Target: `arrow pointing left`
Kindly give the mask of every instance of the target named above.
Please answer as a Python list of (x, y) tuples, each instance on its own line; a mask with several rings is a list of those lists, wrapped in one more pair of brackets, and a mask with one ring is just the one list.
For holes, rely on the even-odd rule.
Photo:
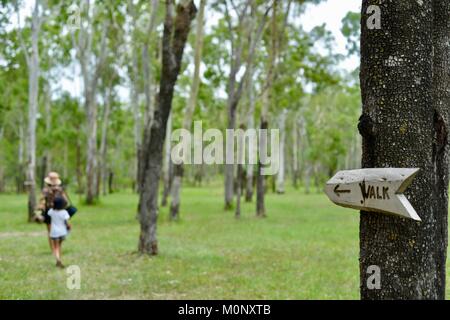
[(337, 185), (336, 186), (333, 191), (334, 191), (334, 192), (339, 198), (340, 194), (341, 193), (351, 193), (351, 190), (339, 190), (339, 186), (340, 186), (339, 184)]
[(370, 168), (368, 169), (348, 170), (340, 171), (328, 181), (325, 187), (325, 192), (331, 201), (338, 205), (345, 207), (366, 211), (387, 213), (406, 217), (420, 222), (421, 220), (417, 213), (403, 193), (415, 177), (419, 170), (415, 168)]

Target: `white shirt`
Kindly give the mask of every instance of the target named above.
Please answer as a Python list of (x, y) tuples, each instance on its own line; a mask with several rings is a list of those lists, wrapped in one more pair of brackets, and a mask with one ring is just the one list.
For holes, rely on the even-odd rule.
[(55, 238), (62, 237), (67, 235), (68, 231), (67, 232), (66, 222), (70, 217), (67, 211), (65, 210), (58, 210), (50, 209), (48, 213), (48, 214), (51, 218), (51, 223), (50, 236), (51, 238)]

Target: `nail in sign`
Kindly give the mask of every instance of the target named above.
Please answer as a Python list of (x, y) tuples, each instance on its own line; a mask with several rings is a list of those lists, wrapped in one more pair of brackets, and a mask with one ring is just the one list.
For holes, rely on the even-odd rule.
[(410, 184), (418, 172), (418, 168), (372, 168), (368, 169), (348, 170), (340, 171), (328, 181), (325, 187), (325, 192), (331, 201), (340, 206), (361, 210), (373, 212), (379, 212), (397, 215), (413, 219), (420, 222), (421, 220), (417, 213), (403, 193)]

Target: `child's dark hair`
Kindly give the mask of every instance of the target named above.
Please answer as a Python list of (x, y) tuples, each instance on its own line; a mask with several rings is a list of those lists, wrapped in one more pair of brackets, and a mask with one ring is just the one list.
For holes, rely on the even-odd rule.
[(56, 197), (54, 200), (54, 204), (53, 208), (57, 210), (61, 210), (65, 209), (65, 208), (67, 204), (66, 200), (62, 197)]

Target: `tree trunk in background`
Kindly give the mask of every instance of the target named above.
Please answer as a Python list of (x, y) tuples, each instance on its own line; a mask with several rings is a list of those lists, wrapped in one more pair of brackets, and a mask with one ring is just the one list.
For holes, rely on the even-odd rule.
[[(138, 68), (137, 64), (138, 64), (136, 52), (134, 52), (132, 59), (132, 65), (133, 75), (135, 79), (132, 79), (132, 82), (130, 92), (130, 99), (132, 106), (134, 122), (134, 126), (133, 130), (134, 134), (135, 154), (135, 161), (134, 166), (135, 176), (136, 182), (138, 179), (138, 165), (139, 153), (141, 149), (142, 131), (142, 122), (140, 112), (140, 107), (138, 99), (137, 79)], [(136, 187), (140, 184), (136, 183)]]
[[(201, 0), (197, 19), (196, 32), (196, 38), (194, 58), (194, 73), (190, 90), (190, 94), (183, 121), (183, 128), (187, 130), (191, 130), (193, 115), (196, 107), (199, 88), (201, 80), (200, 77), (200, 69), (203, 49), (204, 27), (204, 13), (207, 0)], [(180, 196), (182, 184), (182, 179), (184, 170), (183, 168), (183, 164), (174, 165), (174, 172), (173, 182), (171, 188), (171, 194), (172, 198), (171, 200), (170, 215), (171, 219), (178, 219), (179, 217), (180, 202), (181, 196)], [(194, 141), (194, 143), (199, 143), (198, 141)]]
[(299, 161), (298, 157), (299, 143), (298, 135), (299, 135), (298, 125), (299, 119), (297, 114), (293, 119), (292, 136), (293, 151), (292, 152), (292, 170), (293, 188), (298, 189), (299, 167)]
[[(276, 54), (277, 43), (276, 39), (277, 31), (277, 25), (276, 21), (278, 1), (275, 1), (271, 21), (271, 45), (269, 49), (268, 71), (264, 88), (262, 100), (262, 109), (260, 123), (260, 130), (268, 130), (268, 117), (272, 100), (272, 95)], [(258, 158), (257, 180), (256, 187), (257, 188), (256, 213), (257, 217), (266, 217), (265, 206), (265, 176), (262, 175), (262, 164)], [(267, 144), (267, 138), (265, 134), (260, 134), (259, 139), (260, 154), (266, 154)]]
[(177, 4), (175, 21), (173, 15), (174, 0), (167, 0), (163, 35), (162, 54), (162, 65), (160, 87), (157, 102), (158, 106), (155, 112), (153, 121), (147, 121), (143, 139), (143, 147), (140, 159), (141, 176), (140, 181), (139, 215), (140, 227), (140, 235), (138, 249), (140, 253), (154, 255), (158, 254), (158, 248), (156, 231), (157, 227), (159, 181), (161, 172), (163, 153), (163, 148), (168, 118), (171, 111), (174, 89), (180, 70), (184, 49), (190, 29), (191, 22), (195, 16), (197, 10), (193, 1)]
[[(364, 0), (362, 8), (361, 67), (361, 81), (363, 112), (358, 127), (363, 139), (362, 167), (398, 167), (421, 168), (419, 173), (405, 193), (423, 222), (376, 213), (361, 212), (360, 227), (360, 275), (362, 299), (445, 299), (445, 269), (447, 245), (448, 187), (448, 115), (450, 103), (450, 73), (450, 1), (399, 2), (394, 1), (381, 4), (382, 30), (368, 30), (366, 22), (368, 16), (366, 12), (372, 1)], [(381, 289), (370, 290), (367, 284), (370, 273), (367, 268), (373, 265), (380, 267)]]
[(321, 193), (322, 191), (322, 187), (320, 179), (320, 174), (322, 171), (323, 170), (321, 165), (320, 164), (316, 164), (313, 166), (314, 184), (316, 189), (316, 193)]
[(38, 102), (39, 80), (40, 67), (39, 56), (39, 35), (42, 19), (39, 15), (39, 11), (40, 1), (37, 0), (33, 10), (31, 22), (31, 54), (23, 53), (27, 56), (28, 72), (28, 90), (28, 121), (27, 144), (28, 155), (27, 164), (27, 176), (28, 198), (28, 221), (32, 221), (34, 215), (34, 211), (36, 207), (36, 130), (37, 124)]
[(51, 109), (51, 94), (49, 88), (47, 84), (45, 91), (44, 116), (45, 114), (45, 136), (50, 143), (47, 143), (42, 161), (41, 171), (40, 178), (40, 188), (42, 189), (44, 186), (44, 180), (48, 172), (52, 171), (51, 156), (51, 149), (52, 143), (50, 139), (51, 131), (52, 130), (51, 123), (51, 116), (52, 118)]
[(184, 173), (184, 166), (181, 164), (175, 164), (173, 167), (173, 171), (174, 177), (173, 177), (171, 189), (172, 189), (171, 193), (172, 195), (171, 199), (170, 214), (170, 218), (171, 220), (175, 220), (179, 218), (180, 193), (182, 180)]
[(304, 115), (300, 115), (299, 122), (299, 139), (300, 161), (300, 174), (303, 178), (303, 185), (305, 189), (305, 193), (309, 195), (310, 189), (309, 191), (310, 181), (310, 162), (304, 150), (308, 150), (309, 145), (308, 138), (308, 132), (306, 126)]
[[(103, 196), (107, 194), (108, 165), (107, 162), (108, 138), (108, 131), (110, 116), (111, 107), (112, 101), (113, 90), (112, 83), (112, 79), (110, 85), (108, 89), (109, 93), (105, 100), (104, 112), (103, 116), (101, 137), (100, 148), (100, 175), (98, 183), (102, 182), (101, 183)], [(97, 195), (100, 191), (98, 187)]]
[(97, 140), (97, 105), (95, 95), (88, 93), (85, 97), (86, 101), (85, 106), (87, 113), (87, 138), (86, 171), (86, 204), (93, 204), (96, 196), (97, 182)]
[[(256, 216), (261, 217), (266, 217), (265, 208), (265, 203), (264, 199), (265, 195), (265, 177), (262, 173), (262, 162), (258, 161), (257, 173), (256, 186)], [(259, 146), (261, 154), (266, 154), (267, 144), (267, 136), (263, 134), (259, 134)], [(261, 123), (260, 130), (268, 130), (268, 123), (263, 116), (261, 119)]]
[[(99, 79), (105, 62), (106, 52), (107, 35), (109, 27), (109, 22), (106, 18), (100, 27), (101, 37), (99, 42), (93, 41), (93, 37), (95, 33), (95, 26), (93, 14), (95, 8), (91, 9), (92, 4), (88, 1), (83, 3), (82, 9), (86, 11), (86, 16), (85, 23), (81, 24), (81, 28), (77, 31), (77, 42), (75, 37), (75, 33), (72, 34), (73, 45), (76, 49), (83, 80), (84, 94), (84, 107), (87, 121), (86, 136), (87, 134), (86, 155), (86, 204), (93, 204), (96, 197), (98, 181), (97, 176), (97, 156), (97, 101), (96, 96)], [(92, 48), (92, 44), (99, 43), (98, 53)], [(96, 59), (92, 58), (96, 55)]]
[(82, 164), (82, 159), (81, 148), (82, 148), (80, 140), (81, 132), (79, 124), (77, 127), (76, 154), (76, 168), (77, 188), (77, 193), (80, 194), (84, 193), (83, 186)]
[(114, 192), (114, 183), (113, 185), (114, 179), (114, 174), (110, 169), (108, 177), (108, 193), (111, 194)]
[(350, 148), (345, 160), (345, 169), (354, 169), (359, 168), (360, 164), (360, 160), (359, 147), (360, 143), (359, 139), (359, 135), (354, 135), (356, 136), (352, 137)]
[(3, 166), (0, 166), (0, 193), (6, 192), (5, 191), (5, 183), (4, 170)]
[[(232, 163), (225, 163), (225, 207), (224, 205), (225, 210), (231, 210), (233, 205), (234, 187), (234, 158)], [(237, 100), (235, 103), (233, 100), (229, 102), (228, 113), (228, 120), (227, 129), (234, 130), (236, 125), (236, 118)], [(231, 139), (226, 139), (226, 146), (225, 150), (231, 150), (234, 143)], [(225, 154), (225, 159), (227, 156)]]
[(309, 161), (306, 163), (305, 170), (305, 174), (304, 178), (305, 182), (304, 181), (305, 190), (305, 194), (310, 194), (311, 176), (312, 170), (313, 172), (312, 166)]
[(66, 179), (68, 178), (69, 166), (69, 149), (68, 140), (66, 136), (64, 139), (63, 159), (63, 164), (64, 162), (63, 169), (63, 175), (64, 179)]
[[(248, 37), (249, 47), (245, 67), (245, 72), (239, 82), (237, 79), (237, 75), (241, 68), (242, 64), (242, 56), (244, 49), (244, 45), (245, 41), (240, 41), (238, 47), (232, 40), (232, 51), (230, 63), (231, 67), (227, 85), (227, 93), (228, 97), (227, 104), (227, 115), (228, 119), (227, 124), (227, 129), (235, 130), (236, 124), (236, 113), (239, 102), (241, 98), (243, 89), (248, 80), (252, 68), (249, 68), (253, 63), (256, 47), (259, 42), (266, 23), (267, 16), (272, 7), (267, 8), (256, 29), (245, 21), (248, 15), (247, 11), (251, 1), (245, 2), (243, 10), (238, 14), (239, 18), (238, 29), (241, 33), (247, 32), (250, 36)], [(232, 206), (234, 190), (234, 159), (232, 164), (225, 164), (225, 210), (230, 210)], [(226, 140), (226, 150), (231, 150), (231, 145), (233, 141)], [(228, 25), (229, 31), (232, 35), (235, 31), (231, 25)], [(256, 14), (254, 5), (252, 8), (252, 14)], [(274, 6), (279, 1), (275, 1), (273, 5)], [(225, 158), (227, 158), (226, 151)]]
[(162, 201), (161, 202), (161, 206), (167, 206), (167, 199), (169, 195), (170, 191), (172, 178), (171, 175), (171, 144), (172, 122), (172, 112), (171, 112), (168, 119), (166, 136), (165, 139), (165, 155), (163, 165), (163, 180), (164, 184)]
[[(249, 109), (247, 117), (247, 128), (251, 129), (255, 128), (255, 104), (256, 106), (255, 99), (255, 95), (253, 81), (253, 69), (254, 71), (253, 65), (250, 66), (249, 77), (247, 83), (247, 89), (248, 97)], [(251, 202), (253, 197), (254, 170), (255, 165), (249, 163), (246, 170), (245, 195), (245, 202)], [(256, 145), (252, 151), (256, 155), (258, 151)]]
[[(48, 85), (46, 89), (45, 106), (45, 134), (48, 140), (50, 138), (52, 130), (52, 125), (51, 102), (51, 91)], [(42, 171), (41, 188), (43, 188), (44, 184), (43, 178), (44, 179), (48, 172), (52, 171), (52, 164), (51, 149), (52, 143), (50, 139), (50, 144), (46, 146)]]
[(237, 182), (236, 195), (237, 198), (236, 203), (235, 216), (236, 218), (240, 218), (241, 214), (241, 200), (242, 188), (242, 184), (243, 180), (242, 179), (243, 169), (243, 165), (238, 163), (237, 166), (237, 179), (236, 184)]
[(279, 194), (283, 194), (285, 191), (285, 186), (284, 188), (285, 180), (285, 151), (286, 129), (286, 114), (287, 110), (282, 110), (282, 111), (279, 117), (280, 142), (280, 146), (279, 169), (277, 176), (276, 185), (276, 192)]
[(19, 124), (18, 133), (19, 137), (18, 154), (17, 153), (18, 158), (17, 169), (15, 173), (16, 189), (16, 193), (20, 194), (24, 192), (24, 176), (26, 176), (26, 173), (24, 171), (25, 163), (24, 165), (24, 160), (25, 156), (24, 155), (25, 144), (26, 134), (25, 136), (24, 121), (23, 116), (21, 113), (19, 120)]
[[(237, 161), (237, 166), (236, 193), (237, 199), (236, 203), (235, 216), (236, 218), (240, 218), (241, 214), (241, 198), (243, 186), (244, 179), (243, 172), (243, 164), (245, 159), (244, 140), (243, 136), (240, 135), (238, 138)], [(245, 126), (241, 124), (240, 129), (244, 131), (245, 131)]]

